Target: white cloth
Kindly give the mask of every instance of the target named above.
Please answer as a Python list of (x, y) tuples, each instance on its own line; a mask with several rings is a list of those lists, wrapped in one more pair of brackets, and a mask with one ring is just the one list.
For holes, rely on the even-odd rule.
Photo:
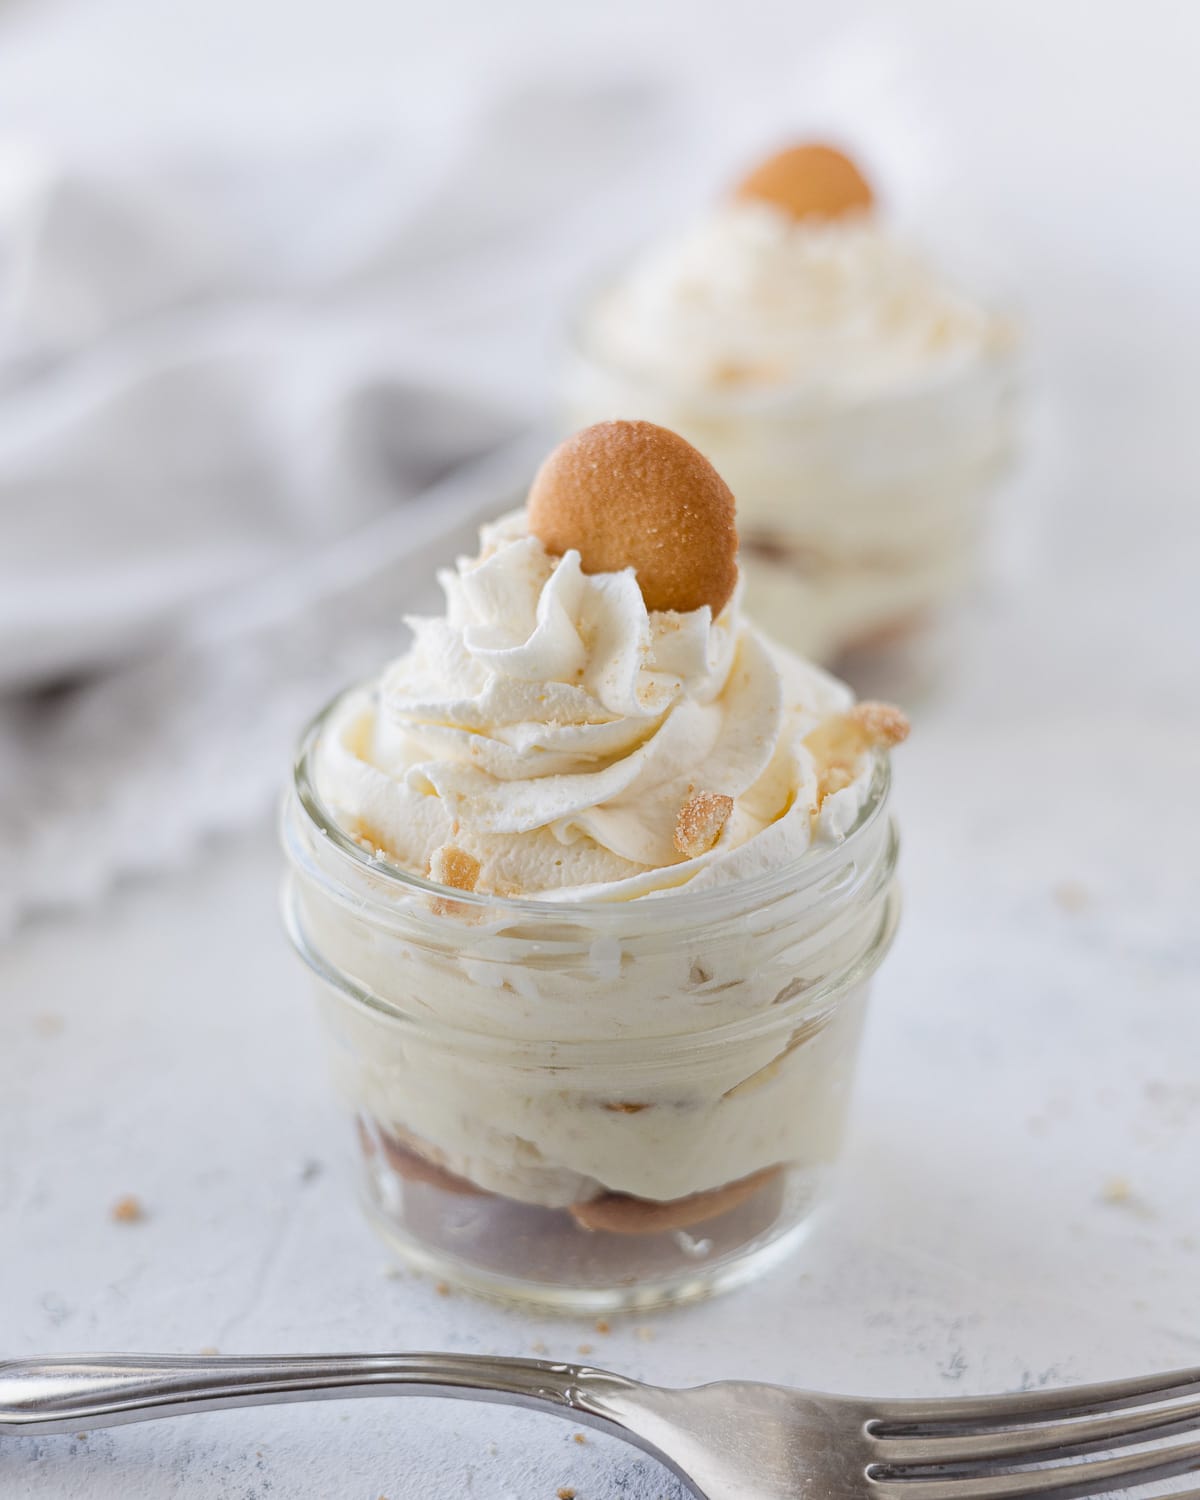
[[(606, 254), (604, 187), (638, 180), (638, 135), (669, 107), (663, 94), (622, 90), (616, 129), (610, 90), (549, 91), (514, 86), (476, 104), (436, 134), (365, 146), (354, 137), (287, 154), (250, 146), (117, 154), (36, 150), (0, 130), (0, 901), (0, 931), (27, 910), (90, 899), (123, 871), (156, 869), (182, 858), (207, 831), (236, 825), (268, 803), (302, 719), (352, 670), (363, 673), (403, 644), (402, 617), (457, 533), (469, 548), (474, 521), (512, 504), (535, 455), (502, 447), (543, 414), (549, 336), (591, 257)], [(588, 156), (587, 174), (572, 156), (531, 152), (531, 144), (567, 134)], [(470, 459), (499, 450), (500, 459), (445, 489), (434, 483)]]
[(497, 495), (513, 499), (544, 438), (507, 445), (304, 563), (280, 569), (195, 616), (158, 651), (144, 651), (122, 667), (69, 691), (0, 706), (0, 815), (6, 835), (0, 845), (0, 933), (27, 912), (75, 906), (96, 899), (118, 876), (150, 873), (179, 865), (207, 835), (235, 830), (268, 808), (284, 783), (289, 750), (307, 720), (341, 684), (361, 679), (396, 649), (406, 610), (435, 607), (433, 569), (448, 550), (471, 549), (479, 521), (495, 509)]
[[(0, 687), (64, 675), (120, 655), (187, 607), (386, 510), (463, 458), (491, 447), (536, 408), (538, 307), (528, 305), (550, 245), (537, 243), (542, 224), (554, 221), (554, 184), (520, 192), (521, 128), (513, 140), (501, 110), (475, 123), (497, 160), (479, 193), (477, 151), (464, 142), (433, 184), (411, 148), (365, 156), (348, 145), (283, 169), (273, 158), (91, 164), (85, 171), (0, 138), (0, 515)], [(512, 311), (524, 307), (526, 328), (513, 328)]]

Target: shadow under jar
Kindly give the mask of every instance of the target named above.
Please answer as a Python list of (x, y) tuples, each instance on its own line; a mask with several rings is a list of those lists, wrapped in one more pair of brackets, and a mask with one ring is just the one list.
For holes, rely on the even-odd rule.
[(586, 306), (571, 331), (563, 384), (563, 416), (569, 428), (618, 417), (647, 419), (680, 433), (709, 459), (736, 495), (747, 610), (762, 629), (799, 653), (832, 667), (864, 694), (909, 697), (935, 676), (946, 608), (963, 596), (977, 573), (988, 496), (1010, 465), (1016, 446), (1018, 361), (1011, 335), (889, 389), (857, 395), (745, 380), (684, 388), (651, 371), (617, 363), (594, 344)]
[(772, 872), (706, 890), (609, 903), (516, 899), (447, 890), (375, 857), (335, 824), (316, 795), (311, 770), (326, 720), (323, 715), (303, 742), (283, 816), (290, 865), (284, 908), (293, 943), (317, 977), (320, 1008), (369, 1217), (409, 1264), (476, 1291), (565, 1310), (603, 1311), (683, 1300), (740, 1283), (777, 1259), (803, 1235), (840, 1148), (870, 983), (894, 933), (896, 834), (887, 812), (889, 773), (885, 757), (874, 762), (869, 794), (846, 840)]

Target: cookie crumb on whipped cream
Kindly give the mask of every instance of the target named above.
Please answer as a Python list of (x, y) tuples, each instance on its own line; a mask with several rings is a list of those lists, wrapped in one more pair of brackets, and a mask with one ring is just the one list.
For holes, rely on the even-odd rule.
[(708, 792), (702, 792), (689, 797), (680, 809), (674, 833), (674, 844), (679, 853), (688, 858), (695, 858), (711, 849), (717, 842), (733, 810), (733, 799), (727, 795)]
[(894, 705), (871, 701), (862, 701), (849, 711), (848, 717), (862, 732), (868, 745), (892, 748), (906, 740), (910, 732), (910, 724), (906, 715)]
[(873, 749), (889, 749), (903, 742), (909, 734), (910, 726), (907, 717), (896, 706), (864, 700), (843, 714), (832, 715), (807, 737), (806, 744), (818, 763), (818, 806), (822, 805), (826, 799), (852, 786), (862, 757)]
[(433, 851), (430, 861), (429, 876), (437, 883), (462, 891), (474, 891), (480, 872), (480, 862), (465, 851), (450, 845), (443, 845)]

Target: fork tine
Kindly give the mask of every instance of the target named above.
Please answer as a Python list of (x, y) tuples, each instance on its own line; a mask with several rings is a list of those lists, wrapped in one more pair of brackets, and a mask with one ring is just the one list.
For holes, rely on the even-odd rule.
[(1010, 1463), (1050, 1460), (1171, 1436), (1200, 1427), (1200, 1398), (1172, 1406), (1139, 1406), (1096, 1417), (1018, 1427), (1007, 1426), (971, 1433), (927, 1434), (923, 1436), (881, 1436), (869, 1425), (868, 1429), (880, 1464), (888, 1467), (903, 1466), (924, 1467), (1003, 1460)]
[(1156, 1402), (1200, 1393), (1200, 1367), (1155, 1375), (1080, 1386), (1015, 1393), (1007, 1396), (881, 1400), (868, 1402), (874, 1413), (872, 1431), (882, 1435), (891, 1430), (906, 1434), (913, 1428), (941, 1429), (946, 1426), (967, 1425), (991, 1427), (1045, 1419), (1065, 1418), (1124, 1409), (1149, 1402)]
[[(876, 1478), (867, 1470), (870, 1493), (880, 1500), (1031, 1500), (1032, 1496), (1042, 1500), (1072, 1500), (1160, 1480), (1200, 1468), (1200, 1442), (1161, 1448), (1152, 1453), (1132, 1453), (1109, 1459), (1078, 1462), (1051, 1468), (976, 1477), (930, 1479)], [(1200, 1491), (1192, 1490), (1185, 1494), (1172, 1496), (1169, 1500), (1195, 1500)]]

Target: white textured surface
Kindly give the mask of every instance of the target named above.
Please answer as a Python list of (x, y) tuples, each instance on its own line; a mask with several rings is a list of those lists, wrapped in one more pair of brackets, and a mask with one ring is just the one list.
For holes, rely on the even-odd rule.
[[(1126, 540), (1098, 519), (1063, 581), (1052, 569), (980, 618), (963, 650), (971, 673), (924, 713), (899, 769), (908, 913), (878, 988), (841, 1201), (824, 1237), (795, 1265), (724, 1301), (651, 1319), (652, 1341), (622, 1323), (602, 1337), (582, 1323), (544, 1322), (436, 1291), (422, 1279), (391, 1275), (338, 1175), (307, 987), (276, 926), (277, 857), (268, 831), (223, 849), (190, 874), (125, 893), (89, 918), (30, 929), (2, 955), (0, 1321), (6, 1353), (119, 1347), (235, 1351), (416, 1347), (522, 1353), (540, 1338), (556, 1357), (592, 1343), (594, 1360), (664, 1383), (743, 1375), (854, 1390), (959, 1392), (1200, 1362), (1200, 1117), (1195, 774), (1200, 752), (1196, 707), (1170, 685), (1197, 682), (1196, 633), (1169, 658), (1159, 645), (1161, 625), (1195, 607), (1165, 543), (1143, 560), (1160, 582), (1154, 598), (1093, 612), (1084, 604)], [(653, 1465), (598, 1437), (579, 1447), (564, 1424), (478, 1408), (376, 1403), (206, 1417), (97, 1436), (0, 1443), (0, 1495), (113, 1500), (150, 1496), (537, 1497), (569, 1482), (584, 1500), (676, 1494)], [(1093, 479), (1120, 465), (1120, 443), (1097, 426)], [(145, 1223), (113, 1225), (108, 1208), (127, 1191), (145, 1201)], [(1129, 1184), (1128, 1202), (1105, 1201), (1118, 1178)]]
[[(417, 1347), (572, 1355), (586, 1341), (598, 1362), (666, 1383), (741, 1374), (851, 1390), (962, 1392), (1200, 1362), (1200, 939), (1197, 935), (1200, 737), (1200, 520), (1195, 215), (1170, 183), (1190, 167), (1188, 48), (1104, 14), (1083, 38), (1039, 7), (996, 9), (989, 27), (924, 4), (912, 8), (941, 109), (997, 173), (1012, 154), (1013, 238), (1051, 408), (1001, 584), (975, 612), (942, 696), (924, 707), (898, 770), (907, 908), (900, 940), (879, 981), (841, 1201), (824, 1237), (796, 1265), (725, 1301), (650, 1320), (652, 1341), (622, 1323), (602, 1337), (583, 1324), (540, 1323), (391, 1275), (333, 1166), (333, 1134), (306, 987), (275, 920), (276, 856), (268, 829), (211, 853), (198, 869), (127, 891), (85, 919), (34, 926), (0, 952), (0, 1349), (11, 1354), (109, 1348), (234, 1351)], [(662, 1471), (607, 1440), (574, 1445), (569, 1426), (486, 1408), (376, 1402), (201, 1417), (77, 1438), (0, 1442), (3, 1500), (289, 1499), (536, 1500), (569, 1483), (582, 1500), (650, 1500), (679, 1493)], [(830, 52), (846, 100), (873, 98), (899, 144), (953, 149), (911, 103), (884, 34), (866, 30), (866, 53)], [(144, 1224), (111, 1224), (111, 1203), (132, 1191), (147, 1205)], [(1145, 90), (1142, 110), (1111, 110), (1105, 79)], [(1072, 71), (1074, 113), (1067, 114), (1060, 77), (1077, 40), (1084, 53)], [(1103, 185), (1112, 170), (1132, 195), (1115, 216)], [(758, 132), (780, 96), (764, 90)], [(1022, 110), (1001, 110), (1019, 82)], [(1132, 1196), (1107, 1201), (1118, 1178)]]

